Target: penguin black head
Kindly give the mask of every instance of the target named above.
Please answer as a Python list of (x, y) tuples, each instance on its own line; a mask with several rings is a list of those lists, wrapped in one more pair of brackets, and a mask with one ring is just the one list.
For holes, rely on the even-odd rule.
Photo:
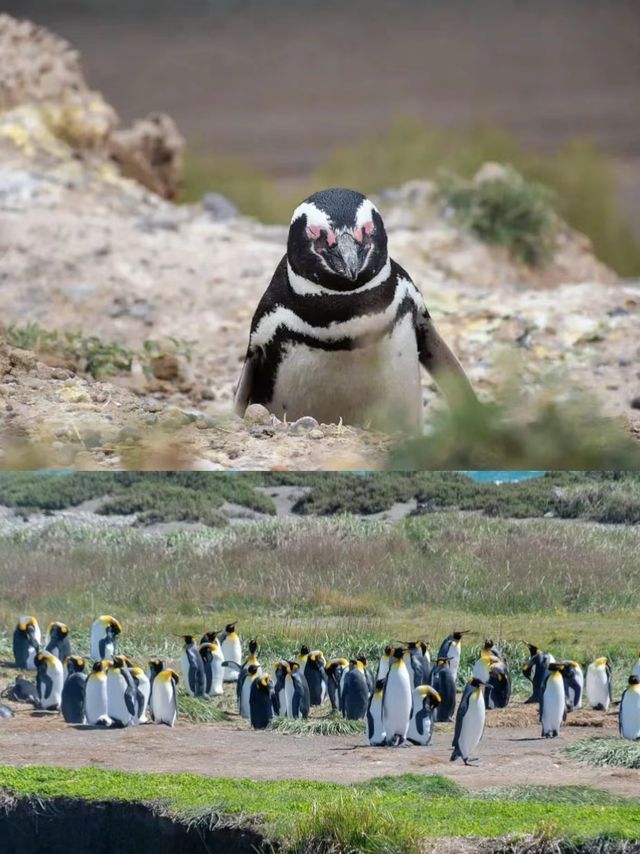
[(561, 662), (550, 662), (547, 669), (552, 672), (562, 672), (565, 668), (565, 664)]
[(258, 690), (269, 692), (272, 690), (273, 686), (272, 680), (268, 674), (265, 674), (256, 682)]
[(309, 655), (310, 651), (309, 647), (306, 645), (302, 645), (300, 649), (300, 656), (305, 656)]
[(69, 628), (64, 624), (60, 622), (53, 622), (49, 624), (49, 632), (51, 637), (57, 638), (61, 638), (66, 636), (69, 632)]
[(251, 654), (256, 654), (258, 650), (258, 644), (256, 639), (251, 639), (249, 642), (248, 647), (250, 655)]
[(394, 646), (386, 646), (384, 650), (384, 654), (389, 657), (393, 654), (394, 650)]
[(259, 668), (257, 665), (250, 665), (247, 670), (248, 674), (253, 675), (254, 675), (258, 672)]
[(468, 629), (463, 631), (454, 631), (452, 636), (455, 641), (461, 641), (463, 637), (463, 635), (468, 633)]
[(73, 655), (69, 656), (65, 659), (65, 663), (69, 674), (77, 672), (83, 672), (85, 668), (85, 660), (81, 657)]
[(393, 651), (392, 656), (397, 660), (399, 660), (403, 658), (404, 652), (404, 648), (402, 647), (396, 647)]
[(164, 662), (157, 658), (148, 661), (149, 667), (151, 672), (157, 675), (160, 672), (164, 669)]
[(478, 678), (474, 677), (473, 677), (469, 680), (468, 684), (476, 688), (482, 687), (486, 685), (486, 683), (482, 680)]
[(358, 656), (357, 657), (357, 661), (361, 662), (365, 670), (368, 666), (368, 660), (365, 655), (360, 655)]
[(378, 679), (375, 684), (375, 691), (378, 692), (382, 691), (384, 688), (385, 683), (386, 679)]
[(534, 657), (542, 651), (536, 646), (536, 645), (525, 642), (529, 650), (530, 656)]
[(102, 672), (108, 669), (109, 663), (102, 660), (98, 660), (94, 662), (92, 668), (92, 672)]
[(236, 623), (230, 623), (225, 626), (225, 631), (229, 634), (235, 633), (235, 631)]
[(640, 683), (640, 677), (636, 675), (630, 675), (628, 683), (630, 686), (635, 685), (639, 685)]
[(182, 637), (186, 645), (196, 644), (196, 637), (192, 635), (183, 635), (180, 637)]
[(314, 193), (295, 209), (290, 226), (287, 248), (287, 259), (292, 271), (309, 282), (340, 292), (354, 290), (366, 284), (384, 268), (388, 261), (386, 232), (379, 212), (370, 200), (362, 194), (346, 188), (332, 188)]
[(436, 662), (437, 667), (438, 666), (449, 666), (449, 659), (447, 658), (438, 658)]

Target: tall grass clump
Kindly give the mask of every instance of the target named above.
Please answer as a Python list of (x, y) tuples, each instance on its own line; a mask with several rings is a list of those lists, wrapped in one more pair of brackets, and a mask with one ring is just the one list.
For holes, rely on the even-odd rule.
[(574, 760), (595, 766), (618, 767), (640, 769), (640, 742), (632, 742), (621, 739), (593, 737), (574, 742), (563, 749), (564, 753)]

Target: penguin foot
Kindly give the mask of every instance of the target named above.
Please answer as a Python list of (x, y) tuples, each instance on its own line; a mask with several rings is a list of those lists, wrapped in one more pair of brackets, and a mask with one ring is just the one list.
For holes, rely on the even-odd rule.
[(466, 766), (470, 766), (474, 763), (478, 763), (479, 762), (479, 758), (477, 757), (475, 758), (463, 758), (464, 763)]

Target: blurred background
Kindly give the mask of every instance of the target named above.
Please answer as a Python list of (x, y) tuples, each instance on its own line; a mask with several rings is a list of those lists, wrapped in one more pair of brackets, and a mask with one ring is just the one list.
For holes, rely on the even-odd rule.
[(488, 159), (511, 163), (526, 176), (540, 180), (554, 190), (557, 209), (570, 223), (590, 236), (599, 257), (624, 276), (640, 276), (640, 5), (634, 0), (355, 0), (349, 3), (306, 0), (37, 0), (0, 0), (0, 10), (46, 25), (78, 48), (89, 85), (103, 92), (125, 122), (155, 109), (172, 115), (188, 142), (184, 200), (194, 200), (210, 189), (224, 193), (244, 211), (269, 222), (285, 222), (295, 201), (320, 185), (344, 184), (375, 193), (415, 178), (431, 178), (444, 168), (467, 177)]

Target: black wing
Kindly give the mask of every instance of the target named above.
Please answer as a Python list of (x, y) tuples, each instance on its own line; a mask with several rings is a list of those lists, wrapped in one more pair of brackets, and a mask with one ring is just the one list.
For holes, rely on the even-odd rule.
[(609, 701), (612, 702), (613, 697), (612, 692), (612, 677), (611, 668), (609, 664), (606, 665), (607, 683), (608, 693), (609, 697)]
[(619, 734), (622, 735), (622, 713), (624, 700), (627, 693), (628, 689), (626, 689), (622, 694), (619, 707), (618, 718), (618, 724)]
[(463, 719), (468, 709), (470, 695), (474, 689), (472, 685), (467, 685), (465, 689), (456, 714), (454, 737), (452, 743), (453, 748), (457, 748), (458, 744), (458, 740), (461, 733), (463, 723)]
[(461, 364), (451, 349), (437, 331), (433, 322), (425, 308), (423, 313), (417, 317), (416, 335), (420, 362), (432, 377), (447, 400), (451, 407), (478, 402), (475, 394)]
[(423, 700), (423, 707), (415, 716), (415, 720), (416, 728), (419, 734), (422, 735), (424, 734), (424, 720), (431, 714), (430, 710), (425, 708), (425, 704)]

